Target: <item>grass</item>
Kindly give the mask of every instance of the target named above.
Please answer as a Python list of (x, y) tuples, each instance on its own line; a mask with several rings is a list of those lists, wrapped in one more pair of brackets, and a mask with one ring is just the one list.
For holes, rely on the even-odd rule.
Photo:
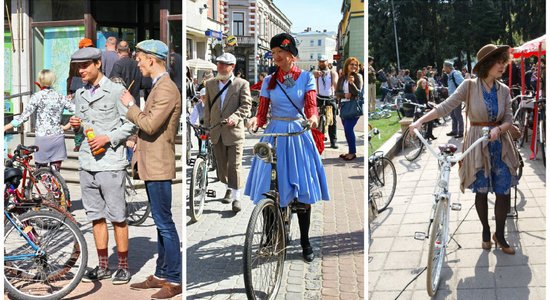
[(389, 119), (369, 120), (368, 122), (372, 127), (377, 128), (380, 132), (380, 140), (377, 135), (372, 137), (369, 147), (369, 153), (372, 153), (377, 150), (392, 136), (397, 132), (400, 128), (399, 120), (397, 116), (397, 112), (392, 112), (392, 117), (388, 118)]

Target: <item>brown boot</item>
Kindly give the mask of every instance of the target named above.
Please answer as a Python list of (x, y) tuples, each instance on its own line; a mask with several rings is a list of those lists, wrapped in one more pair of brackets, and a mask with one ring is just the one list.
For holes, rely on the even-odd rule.
[(182, 293), (182, 286), (180, 285), (176, 285), (166, 282), (159, 291), (151, 296), (151, 299), (169, 299), (173, 297)]
[(155, 276), (151, 275), (144, 281), (139, 283), (134, 283), (130, 285), (130, 288), (135, 289), (143, 289), (158, 288), (162, 288), (165, 283), (166, 285), (167, 281), (168, 280), (162, 279), (157, 279)]

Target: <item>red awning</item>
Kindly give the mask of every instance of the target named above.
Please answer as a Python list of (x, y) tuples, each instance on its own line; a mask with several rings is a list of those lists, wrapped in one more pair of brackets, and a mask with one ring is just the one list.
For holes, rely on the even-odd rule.
[(520, 46), (513, 48), (512, 51), (514, 58), (527, 57), (540, 54), (539, 53), (539, 45), (541, 45), (541, 55), (545, 55), (546, 54), (545, 43), (546, 38), (544, 34), (543, 36), (527, 42)]

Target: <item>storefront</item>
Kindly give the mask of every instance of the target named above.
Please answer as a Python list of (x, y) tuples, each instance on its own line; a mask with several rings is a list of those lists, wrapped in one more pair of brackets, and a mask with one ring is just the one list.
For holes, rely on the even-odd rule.
[[(104, 49), (106, 39), (111, 36), (128, 41), (133, 48), (139, 41), (147, 39), (160, 39), (177, 53), (182, 54), (182, 0), (156, 0), (144, 1), (122, 0), (5, 0), (9, 13), (5, 19), (5, 53), (5, 91), (11, 95), (37, 91), (33, 83), (38, 72), (45, 68), (53, 70), (58, 78), (54, 88), (61, 93), (66, 94), (66, 79), (69, 73), (70, 56), (77, 50), (79, 41), (84, 37), (91, 38), (97, 48)], [(25, 101), (25, 96), (12, 99), (14, 113), (21, 110), (21, 100)]]

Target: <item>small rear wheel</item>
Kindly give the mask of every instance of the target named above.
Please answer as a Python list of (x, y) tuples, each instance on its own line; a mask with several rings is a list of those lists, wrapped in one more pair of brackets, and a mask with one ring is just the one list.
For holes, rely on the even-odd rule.
[(392, 200), (396, 189), (397, 179), (396, 169), (390, 159), (381, 156), (379, 159), (373, 162), (374, 166), (368, 170), (373, 173), (369, 175), (369, 179), (372, 183), (372, 197), (377, 207), (378, 213), (383, 212), (388, 207)]
[(49, 167), (41, 167), (33, 173), (33, 176), (26, 187), (25, 192), (27, 199), (35, 199), (42, 198), (58, 206), (65, 211), (70, 210), (70, 197), (69, 190), (65, 181), (58, 171)]
[(151, 210), (150, 204), (148, 198), (145, 188), (136, 188), (128, 174), (126, 178), (126, 182), (125, 193), (126, 197), (127, 219), (128, 225), (135, 226), (143, 224), (150, 214)]

